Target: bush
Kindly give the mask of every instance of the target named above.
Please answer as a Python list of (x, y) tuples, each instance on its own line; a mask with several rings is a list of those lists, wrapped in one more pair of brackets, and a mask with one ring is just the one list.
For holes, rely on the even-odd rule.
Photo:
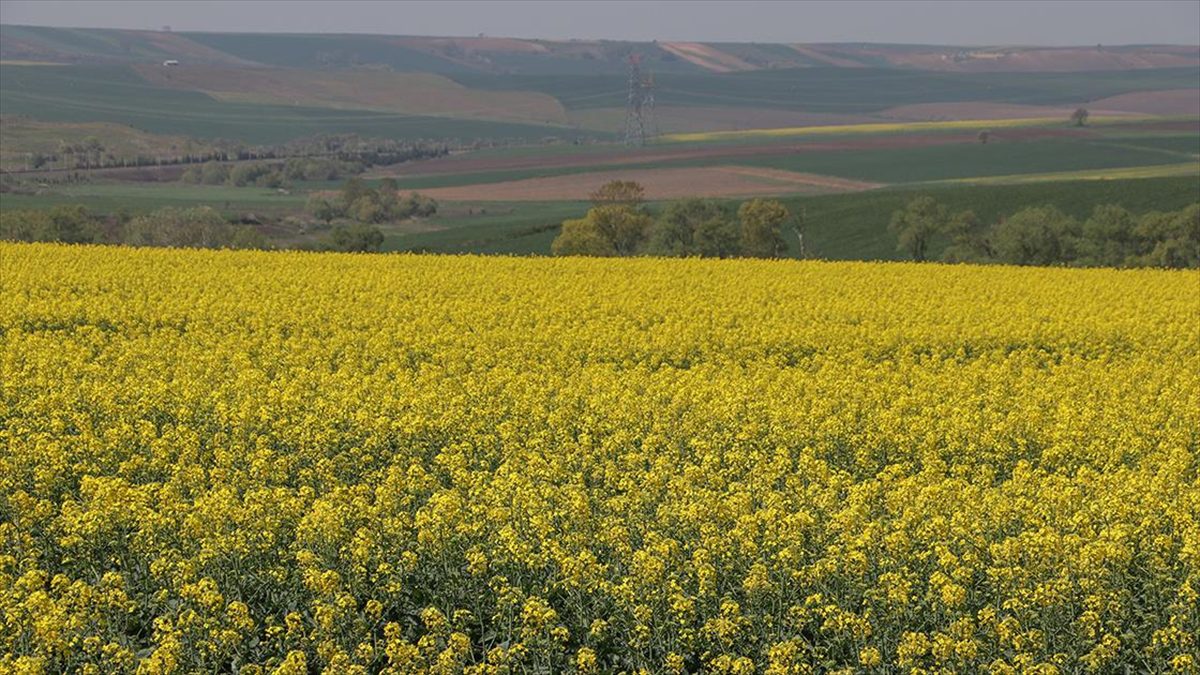
[(335, 227), (330, 234), (329, 249), (346, 252), (378, 252), (385, 238), (379, 228), (359, 223), (347, 226), (340, 225)]

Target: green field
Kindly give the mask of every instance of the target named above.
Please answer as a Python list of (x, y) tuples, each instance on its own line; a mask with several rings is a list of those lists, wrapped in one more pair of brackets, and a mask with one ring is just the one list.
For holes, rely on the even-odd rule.
[(919, 147), (851, 150), (803, 149), (802, 144), (794, 154), (600, 164), (451, 173), (398, 178), (401, 189), (415, 190), (520, 180), (538, 177), (576, 174), (601, 171), (699, 166), (719, 164), (757, 166), (889, 184), (933, 181), (1033, 173), (1107, 169), (1178, 164), (1193, 157), (1187, 150), (1195, 136), (1180, 135), (1129, 141), (1087, 138), (1058, 138), (1015, 142), (995, 141), (985, 145), (974, 142)]
[[(1078, 218), (1085, 218), (1097, 204), (1119, 204), (1136, 212), (1178, 209), (1200, 200), (1200, 184), (1194, 176), (998, 185), (943, 185), (876, 190), (857, 193), (788, 198), (784, 201), (794, 214), (802, 214), (806, 223), (806, 240), (810, 256), (829, 259), (901, 260), (887, 226), (892, 213), (916, 195), (930, 195), (954, 210), (972, 209), (983, 222), (990, 222), (1028, 206), (1053, 205)], [(514, 202), (446, 205), (459, 215), (440, 215), (430, 220), (430, 225), (444, 229), (434, 232), (389, 235), (384, 249), (460, 253), (467, 252), (547, 255), (561, 219), (581, 216), (589, 205), (578, 202)], [(467, 207), (488, 212), (469, 216), (460, 214)], [(935, 242), (931, 255), (938, 256), (946, 242)]]
[[(812, 112), (869, 113), (900, 105), (933, 101), (946, 102), (981, 100), (1025, 104), (1069, 104), (1139, 90), (1193, 88), (1199, 86), (1200, 72), (1193, 68), (1176, 68), (1133, 71), (1096, 71), (1081, 73), (952, 73), (873, 68), (813, 67), (723, 74), (705, 73), (664, 73), (656, 79), (655, 103), (664, 106), (736, 106), (796, 109)], [(623, 106), (626, 93), (626, 79), (619, 75), (566, 76), (560, 75), (506, 75), (463, 73), (451, 77), (469, 87), (536, 91), (555, 96), (569, 109)]]
[[(792, 212), (804, 214), (806, 224), (806, 240), (812, 256), (830, 259), (846, 259), (887, 260), (904, 258), (895, 248), (895, 239), (887, 230), (892, 212), (900, 208), (915, 195), (930, 195), (953, 210), (973, 210), (982, 222), (990, 222), (1028, 206), (1052, 205), (1077, 218), (1085, 218), (1098, 204), (1119, 204), (1135, 212), (1175, 210), (1200, 200), (1200, 180), (1195, 176), (1094, 181), (1072, 181), (1002, 185), (931, 186), (917, 188), (869, 191), (861, 193), (807, 197), (785, 200)], [(931, 256), (937, 258), (946, 242), (934, 242)]]
[[(264, 223), (277, 245), (306, 245), (322, 235), (302, 211), (310, 191), (338, 189), (339, 183), (295, 184), (288, 190), (110, 181), (117, 178), (160, 179), (153, 171), (66, 174), (71, 145), (97, 138), (114, 162), (141, 156), (199, 157), (220, 140), (260, 146), (331, 134), (446, 143), (452, 157), (396, 168), (403, 192), (604, 171), (713, 166), (761, 167), (884, 185), (868, 192), (820, 196), (779, 195), (808, 216), (808, 247), (820, 258), (896, 258), (885, 222), (913, 190), (932, 191), (956, 208), (972, 208), (986, 219), (1032, 204), (1052, 203), (1079, 216), (1097, 203), (1118, 202), (1136, 210), (1175, 208), (1199, 198), (1200, 131), (1187, 95), (1200, 87), (1200, 66), (1173, 47), (1041, 50), (1039, 58), (1067, 60), (1039, 65), (1041, 72), (1008, 72), (937, 70), (958, 48), (923, 45), (692, 43), (350, 35), (214, 33), (64, 29), (0, 25), (0, 112), (5, 117), (0, 161), (8, 170), (0, 211), (82, 204), (99, 213), (141, 213), (167, 206), (212, 206), (245, 222)], [(386, 250), (546, 254), (562, 220), (584, 213), (583, 202), (491, 203), (446, 203), (433, 218), (381, 226)], [(616, 144), (616, 134), (563, 125), (593, 115), (619, 126), (628, 94), (627, 58), (636, 52), (653, 75), (656, 105), (697, 116), (699, 134), (658, 139), (639, 151)], [(1097, 108), (1089, 128), (1067, 132), (1066, 111), (1131, 91), (1129, 108)], [(914, 114), (928, 122), (901, 121), (891, 107), (937, 103)], [(954, 110), (995, 110), (993, 118), (960, 120)], [(770, 190), (805, 190), (809, 185), (779, 180)], [(1081, 59), (1123, 70), (1077, 70)], [(933, 56), (934, 66), (912, 66), (911, 55)], [(368, 167), (371, 185), (392, 169)], [(990, 128), (991, 142), (978, 143), (974, 134)], [(59, 172), (31, 173), (39, 161)], [(160, 64), (169, 58), (185, 64), (175, 69)]]
[[(111, 213), (123, 210), (134, 214), (146, 212), (165, 207), (182, 207), (210, 206), (230, 215), (252, 212), (267, 213), (292, 212), (302, 209), (307, 195), (298, 191), (287, 194), (269, 188), (212, 186), (175, 183), (87, 183), (78, 185), (54, 186), (39, 190), (37, 194), (5, 193), (0, 201), (0, 210), (44, 209), (66, 204), (81, 204), (94, 212)], [(323, 186), (334, 190), (336, 185)]]
[(332, 133), (355, 133), (365, 136), (418, 140), (423, 139), (506, 139), (536, 141), (549, 136), (572, 138), (603, 137), (597, 132), (565, 130), (557, 126), (508, 123), (325, 108), (244, 103), (219, 101), (202, 93), (151, 85), (126, 66), (68, 66), (56, 67), (0, 65), (0, 106), (6, 115), (25, 115), (44, 121), (67, 122), (116, 122), (158, 134), (177, 134), (206, 139), (234, 139), (252, 143), (280, 143), (297, 138)]
[(956, 144), (894, 149), (801, 153), (785, 156), (768, 156), (753, 158), (737, 163), (803, 172), (817, 173), (884, 183), (907, 183), (973, 177), (1095, 169), (1180, 163), (1181, 157), (1151, 148), (1120, 146), (1083, 139), (1043, 139), (1035, 141)]

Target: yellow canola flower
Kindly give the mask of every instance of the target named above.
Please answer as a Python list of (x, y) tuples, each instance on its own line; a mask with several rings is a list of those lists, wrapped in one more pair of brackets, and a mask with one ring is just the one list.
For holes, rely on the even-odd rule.
[(588, 260), (159, 250), (4, 244), (0, 246), (0, 672), (366, 672), (409, 673), (627, 672), (1194, 672), (1200, 647), (1200, 273), (1193, 271), (1070, 269), (730, 260)]

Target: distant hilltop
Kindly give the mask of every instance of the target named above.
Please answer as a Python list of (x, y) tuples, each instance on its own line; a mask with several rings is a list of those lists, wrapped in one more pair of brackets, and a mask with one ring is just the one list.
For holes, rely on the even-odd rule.
[(641, 42), (598, 40), (539, 40), (496, 37), (441, 37), (329, 34), (288, 34), (208, 33), (107, 29), (78, 29), (7, 25), (0, 26), (0, 61), (29, 63), (94, 64), (165, 63), (173, 60), (184, 64), (338, 69), (373, 68), (446, 74), (481, 73), (518, 74), (612, 74), (624, 71), (627, 56), (636, 52), (655, 72), (698, 72), (719, 73), (798, 68), (881, 68), (957, 72), (1038, 72), (1109, 71), (1200, 66), (1200, 46), (1174, 45), (1100, 45), (1063, 47), (1007, 46), (978, 47), (852, 43), (793, 44), (789, 43)]

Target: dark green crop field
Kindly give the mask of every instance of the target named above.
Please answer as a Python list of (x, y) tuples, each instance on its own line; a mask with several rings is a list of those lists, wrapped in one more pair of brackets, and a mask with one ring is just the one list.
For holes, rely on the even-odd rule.
[(532, 142), (548, 136), (593, 138), (603, 134), (564, 129), (560, 127), (295, 106), (270, 105), (219, 101), (202, 93), (154, 86), (125, 66), (28, 66), (4, 65), (0, 67), (0, 107), (5, 115), (24, 115), (47, 121), (70, 122), (98, 121), (121, 123), (152, 133), (177, 134), (206, 139), (223, 138), (255, 143), (277, 143), (302, 137), (333, 133), (356, 133), (366, 136), (408, 139), (518, 139)]
[[(872, 68), (811, 67), (721, 74), (713, 73), (663, 73), (656, 78), (656, 105), (766, 107), (828, 113), (871, 113), (895, 106), (922, 102), (987, 101), (1026, 104), (1061, 104), (1096, 99), (1136, 90), (1191, 88), (1200, 86), (1200, 70), (1193, 68), (1154, 69), (1137, 71), (1098, 71), (1079, 73), (955, 73)], [(507, 75), (464, 73), (452, 75), (459, 82), (472, 88), (530, 90), (555, 96), (569, 109), (598, 108), (624, 105), (627, 80), (623, 75)]]

